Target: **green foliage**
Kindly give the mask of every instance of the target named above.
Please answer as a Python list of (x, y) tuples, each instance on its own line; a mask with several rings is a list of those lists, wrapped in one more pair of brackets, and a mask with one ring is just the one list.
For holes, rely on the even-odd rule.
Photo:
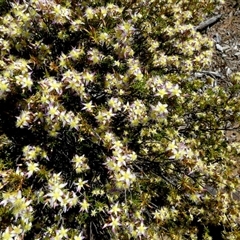
[(212, 84), (212, 80), (193, 77), (195, 72), (208, 67), (211, 61), (213, 42), (195, 30), (194, 26), (221, 1), (152, 0), (148, 1), (113, 0), (107, 4), (103, 1), (33, 0), (24, 2), (10, 1), (11, 9), (0, 18), (0, 102), (1, 106), (0, 113), (1, 132), (8, 144), (0, 144), (0, 173), (1, 177), (0, 216), (5, 222), (0, 227), (2, 239), (159, 239), (163, 236), (172, 239), (196, 239), (202, 233), (207, 239), (211, 233), (211, 225), (222, 225), (228, 232), (226, 239), (237, 239), (239, 235), (239, 204), (232, 196), (240, 184), (235, 171), (238, 165), (239, 142), (229, 142), (225, 135), (230, 126), (239, 122), (239, 74), (232, 76), (232, 84), (228, 89)]

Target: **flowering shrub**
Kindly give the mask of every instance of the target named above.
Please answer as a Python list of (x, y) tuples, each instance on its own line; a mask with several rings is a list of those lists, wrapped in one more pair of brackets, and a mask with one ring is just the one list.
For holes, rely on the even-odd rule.
[(240, 238), (238, 225), (240, 206), (234, 195), (240, 183), (235, 170), (238, 166), (239, 142), (228, 142), (224, 132), (234, 123), (239, 122), (239, 100), (240, 76), (235, 74), (228, 89), (212, 84), (212, 79), (198, 79), (194, 73), (208, 67), (211, 62), (213, 42), (195, 30), (194, 26), (221, 1), (149, 0), (122, 1), (114, 0), (106, 4), (102, 1), (34, 0), (30, 1), (10, 1), (11, 9), (0, 18), (0, 72), (0, 116), (2, 137), (0, 171), (1, 178), (0, 215), (2, 222), (0, 226), (1, 239), (160, 239), (165, 236), (174, 239), (195, 239), (199, 236), (198, 225), (204, 226), (204, 239), (210, 239), (211, 232), (210, 225), (222, 225), (228, 232), (226, 239)]

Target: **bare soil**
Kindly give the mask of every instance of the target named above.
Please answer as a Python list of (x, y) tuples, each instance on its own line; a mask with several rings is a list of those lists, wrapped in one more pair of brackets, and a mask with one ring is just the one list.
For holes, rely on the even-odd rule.
[[(215, 49), (212, 63), (208, 70), (217, 73), (221, 77), (216, 77), (215, 79), (219, 85), (223, 85), (227, 87), (230, 83), (229, 79), (232, 74), (240, 71), (240, 0), (225, 0), (225, 4), (216, 7), (214, 12), (211, 17), (220, 14), (222, 15), (219, 21), (215, 24), (207, 29), (205, 32), (210, 38), (214, 40), (215, 44)], [(230, 131), (227, 132), (227, 137), (232, 141), (240, 141), (240, 123), (235, 123), (234, 127), (238, 127), (238, 130)]]
[[(230, 74), (234, 72), (240, 72), (240, 1), (230, 0), (226, 0), (224, 5), (218, 6), (215, 10), (214, 15), (222, 14), (220, 21), (215, 24), (206, 31), (206, 33), (210, 38), (214, 39), (216, 44), (220, 45), (220, 48), (216, 47), (213, 61), (212, 66), (212, 70), (220, 72), (225, 79), (228, 79)], [(222, 46), (222, 51), (220, 50)]]

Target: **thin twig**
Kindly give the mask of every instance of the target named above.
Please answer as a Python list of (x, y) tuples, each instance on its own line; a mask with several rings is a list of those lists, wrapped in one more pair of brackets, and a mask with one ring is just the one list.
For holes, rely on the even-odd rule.
[(212, 71), (207, 71), (201, 70), (203, 71), (196, 72), (196, 73), (209, 75), (215, 77), (222, 78), (222, 77), (221, 73)]

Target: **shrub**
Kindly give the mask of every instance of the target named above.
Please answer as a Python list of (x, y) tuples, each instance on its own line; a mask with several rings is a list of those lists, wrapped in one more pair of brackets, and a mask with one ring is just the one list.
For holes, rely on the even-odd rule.
[(232, 84), (227, 88), (212, 84), (214, 79), (194, 77), (194, 73), (208, 67), (211, 62), (213, 42), (195, 30), (194, 25), (198, 24), (220, 1), (204, 0), (200, 1), (170, 0), (133, 1), (113, 0), (105, 5), (105, 1), (32, 0), (15, 2), (10, 0), (11, 9), (0, 18), (1, 69), (0, 82), (0, 118), (3, 143), (1, 147), (1, 200), (0, 214), (2, 221), (0, 228), (3, 239), (159, 239), (163, 236), (172, 239), (197, 239), (199, 223), (204, 229), (204, 237), (209, 239), (209, 225), (220, 225), (229, 230), (227, 239), (235, 239), (240, 236), (238, 232), (239, 204), (232, 196), (239, 185), (239, 180), (236, 176), (237, 160), (239, 153), (239, 142), (228, 142), (224, 132), (234, 123), (239, 122), (239, 74), (232, 76)]

